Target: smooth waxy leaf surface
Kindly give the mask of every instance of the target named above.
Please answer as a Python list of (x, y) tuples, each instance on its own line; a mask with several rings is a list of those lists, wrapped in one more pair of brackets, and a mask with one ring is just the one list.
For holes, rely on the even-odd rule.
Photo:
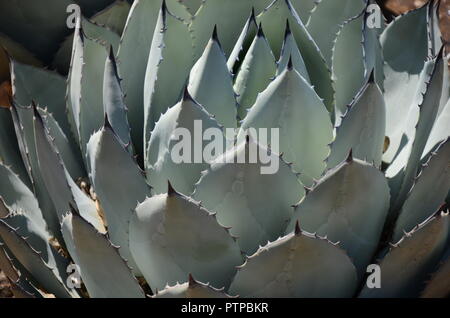
[(235, 266), (242, 264), (242, 258), (237, 244), (225, 228), (221, 226), (213, 215), (190, 199), (173, 191), (169, 188), (168, 194), (157, 195), (148, 199), (138, 206), (135, 213), (130, 222), (130, 248), (136, 263), (149, 284), (155, 289), (162, 290), (167, 284), (172, 285), (184, 281), (190, 272), (200, 281), (207, 281), (215, 288), (228, 287), (236, 271)]
[[(304, 232), (289, 234), (259, 249), (257, 253), (248, 258), (244, 264), (239, 269), (228, 292), (244, 297), (351, 297), (357, 285), (357, 277), (355, 268), (350, 259), (344, 251), (326, 240)], [(334, 284), (328, 284), (331, 280)]]
[(69, 74), (68, 91), (68, 106), (69, 116), (75, 126), (81, 150), (84, 154), (86, 151), (86, 145), (91, 135), (100, 128), (103, 122), (103, 81), (105, 70), (105, 62), (108, 54), (106, 48), (101, 43), (89, 38), (85, 35), (80, 27), (75, 31), (73, 48), (71, 69)]
[(276, 0), (261, 14), (257, 18), (257, 22), (262, 24), (263, 29), (276, 58), (280, 57), (285, 29), (279, 26), (285, 26), (288, 19), (293, 36), (301, 50), (302, 56), (312, 82), (319, 96), (325, 100), (325, 104), (330, 113), (334, 112), (333, 90), (331, 80), (330, 71), (317, 45), (305, 27), (289, 0)]
[(401, 142), (405, 131), (405, 127), (409, 121), (406, 115), (409, 111), (410, 107), (414, 107), (414, 101), (418, 87), (420, 75), (427, 57), (427, 37), (426, 22), (427, 8), (425, 6), (419, 9), (411, 11), (397, 18), (385, 29), (380, 38), (385, 65), (384, 69), (385, 77), (384, 85), (387, 110), (387, 135), (390, 139), (390, 146), (384, 156), (385, 162), (391, 162), (401, 147)]
[[(269, 152), (251, 139), (248, 141), (240, 144), (212, 162), (208, 169), (202, 173), (202, 177), (196, 186), (193, 198), (200, 201), (210, 211), (216, 212), (219, 223), (227, 227), (231, 227), (230, 233), (238, 238), (238, 242), (241, 248), (246, 254), (251, 255), (262, 245), (269, 241), (274, 241), (284, 233), (286, 223), (292, 216), (292, 205), (299, 201), (304, 194), (304, 189), (289, 165), (284, 162), (277, 154)], [(263, 163), (262, 154), (266, 156), (263, 160), (271, 163)], [(240, 162), (240, 158), (249, 158)], [(250, 161), (253, 155), (256, 160)], [(276, 185), (274, 188), (268, 185)]]
[(288, 227), (288, 232), (294, 230), (295, 222), (299, 221), (303, 229), (309, 232), (328, 237), (332, 241), (341, 243), (341, 247), (345, 249), (354, 262), (360, 276), (364, 273), (378, 245), (389, 207), (389, 190), (386, 179), (378, 169), (364, 162), (349, 158), (324, 176), (313, 189), (295, 208), (294, 215)]
[(310, 82), (310, 78), (305, 64), (296, 41), (290, 29), (289, 23), (287, 23), (286, 31), (280, 58), (277, 64), (278, 64), (277, 71), (277, 75), (281, 74), (288, 66), (290, 59), (294, 68), (297, 72), (309, 82)]
[(313, 38), (318, 46), (329, 66), (331, 66), (331, 61), (333, 44), (341, 24), (342, 24), (349, 19), (356, 16), (362, 12), (365, 7), (365, 1), (361, 0), (343, 0), (339, 1), (329, 0), (321, 0), (312, 12), (307, 24), (307, 28)]
[(237, 74), (234, 86), (234, 89), (237, 95), (237, 101), (239, 105), (239, 118), (244, 119), (248, 111), (253, 105), (259, 93), (263, 91), (269, 84), (275, 75), (276, 69), (276, 64), (275, 59), (261, 29), (260, 29), (248, 50)]
[(53, 202), (59, 222), (61, 222), (63, 217), (69, 210), (71, 206), (77, 207), (83, 217), (100, 231), (105, 232), (104, 226), (97, 212), (95, 203), (83, 192), (77, 186), (70, 176), (56, 148), (47, 132), (43, 119), (35, 109), (34, 124), (34, 130), (37, 158), (39, 163), (39, 167), (47, 190)]
[(227, 66), (227, 60), (217, 39), (216, 29), (213, 36), (207, 45), (203, 54), (193, 67), (190, 74), (188, 89), (192, 97), (205, 108), (208, 112), (214, 116), (217, 121), (227, 128), (237, 128), (237, 107), (232, 77)]
[(147, 184), (143, 173), (132, 157), (126, 150), (121, 143), (119, 138), (112, 129), (108, 121), (104, 128), (98, 133), (91, 138), (88, 147), (88, 160), (90, 164), (92, 172), (90, 176), (96, 194), (103, 209), (108, 227), (109, 237), (114, 244), (120, 247), (119, 250), (120, 255), (128, 260), (135, 273), (139, 273), (137, 268), (130, 253), (128, 241), (128, 226), (131, 215), (139, 202), (143, 202), (147, 196), (150, 196), (150, 188)]
[(0, 107), (0, 134), (3, 138), (0, 138), (0, 162), (5, 165), (10, 167), (15, 173), (19, 175), (20, 179), (25, 183), (30, 186), (30, 181), (28, 173), (22, 160), (21, 154), (19, 148), (16, 137), (15, 130), (11, 114), (9, 109), (3, 108)]
[(396, 224), (392, 241), (396, 242), (402, 238), (404, 231), (409, 232), (418, 224), (424, 221), (440, 207), (445, 201), (447, 195), (450, 190), (450, 142), (447, 138), (435, 151), (429, 159), (422, 167), (422, 169), (414, 183), (400, 212)]
[(361, 159), (380, 168), (385, 137), (386, 109), (382, 93), (377, 85), (372, 78), (361, 90), (349, 106), (345, 114), (339, 127), (337, 127), (336, 136), (331, 147), (331, 152), (327, 162), (329, 168), (333, 168), (343, 161), (344, 161), (350, 150), (353, 150), (353, 157)]
[(120, 82), (120, 79), (117, 70), (116, 62), (112, 48), (110, 54), (106, 60), (103, 91), (104, 110), (107, 117), (108, 116), (111, 126), (119, 137), (121, 142), (132, 154), (133, 150), (130, 134), (130, 129), (127, 116), (127, 108), (124, 102), (124, 97)]
[(423, 95), (422, 101), (419, 105), (420, 110), (419, 117), (415, 130), (414, 140), (406, 146), (395, 160), (391, 171), (391, 166), (387, 172), (387, 176), (391, 177), (393, 173), (399, 166), (403, 168), (397, 174), (403, 177), (399, 187), (393, 187), (392, 196), (393, 194), (393, 211), (399, 209), (403, 203), (413, 183), (418, 171), (421, 158), (434, 122), (438, 114), (440, 97), (442, 92), (444, 68), (448, 67), (444, 63), (442, 50), (437, 58), (428, 81), (427, 81), (425, 93)]
[[(293, 169), (301, 174), (300, 179), (306, 185), (311, 185), (314, 178), (318, 178), (325, 169), (325, 159), (329, 153), (329, 146), (333, 138), (332, 126), (329, 114), (322, 101), (310, 85), (299, 73), (291, 68), (286, 70), (275, 79), (258, 97), (254, 105), (249, 112), (242, 125), (239, 135), (241, 141), (245, 135), (245, 131), (250, 128), (279, 128), (279, 151), (283, 153), (286, 160), (293, 163)], [(271, 134), (269, 130), (267, 140), (272, 140)]]
[(144, 298), (145, 295), (136, 279), (132, 274), (126, 262), (120, 256), (116, 247), (112, 245), (106, 236), (96, 231), (91, 225), (78, 215), (74, 214), (69, 214), (64, 217), (62, 224), (62, 231), (65, 238), (73, 243), (75, 250), (75, 260), (80, 269), (80, 274), (90, 296), (94, 298)]
[(157, 121), (164, 112), (178, 102), (181, 96), (192, 66), (194, 64), (191, 37), (186, 24), (168, 12), (166, 8), (162, 7), (159, 16), (150, 51), (145, 78), (144, 93), (144, 150), (146, 155), (151, 133)]
[(341, 121), (341, 117), (345, 114), (348, 106), (352, 101), (364, 85), (366, 72), (364, 62), (364, 58), (365, 54), (363, 44), (363, 36), (362, 32), (365, 22), (365, 14), (360, 14), (359, 16), (345, 22), (339, 29), (336, 40), (334, 44), (331, 60), (332, 70), (333, 85), (335, 92), (335, 109), (336, 115), (335, 124), (339, 125)]
[[(162, 193), (166, 192), (168, 180), (172, 183), (177, 190), (189, 196), (193, 192), (195, 183), (201, 177), (201, 172), (208, 167), (208, 162), (224, 152), (227, 142), (219, 124), (205, 109), (194, 101), (189, 95), (185, 95), (181, 101), (163, 114), (157, 123), (151, 137), (147, 156), (148, 160), (146, 170), (149, 184), (154, 188), (154, 193)], [(209, 128), (213, 131), (209, 138), (214, 141), (211, 148), (208, 140), (204, 140), (202, 136), (206, 135)], [(218, 150), (214, 145), (218, 143)], [(218, 136), (215, 132), (219, 132)]]

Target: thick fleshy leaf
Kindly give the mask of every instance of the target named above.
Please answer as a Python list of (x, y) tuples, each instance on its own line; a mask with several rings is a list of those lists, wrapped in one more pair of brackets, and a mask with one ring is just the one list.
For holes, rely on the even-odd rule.
[(418, 87), (420, 75), (428, 54), (427, 49), (427, 33), (426, 24), (427, 8), (425, 6), (397, 17), (385, 30), (380, 37), (385, 65), (384, 69), (385, 77), (384, 85), (387, 110), (387, 135), (390, 140), (390, 145), (383, 159), (387, 162), (391, 162), (395, 157), (401, 145), (405, 127), (409, 121), (407, 115), (410, 109), (415, 106), (416, 91)]
[(450, 139), (446, 139), (433, 153), (427, 162), (423, 165), (422, 170), (417, 177), (399, 214), (396, 224), (393, 236), (393, 241), (396, 242), (403, 236), (404, 232), (409, 232), (418, 224), (424, 221), (444, 203), (447, 195), (450, 190)]
[[(85, 17), (81, 17), (81, 24), (83, 31), (86, 36), (99, 42), (106, 46), (112, 45), (116, 53), (118, 48), (120, 39), (119, 35), (113, 31), (107, 26), (103, 26), (92, 20), (86, 19)], [(55, 56), (53, 64), (59, 71), (63, 73), (67, 73), (71, 58), (72, 54), (74, 41), (75, 32), (68, 36), (62, 44)]]
[(366, 23), (364, 13), (361, 13), (360, 15), (347, 21), (340, 26), (333, 47), (331, 58), (333, 85), (335, 92), (335, 125), (341, 124), (341, 117), (346, 113), (348, 106), (364, 84), (366, 72), (364, 62), (363, 29)]
[(374, 81), (373, 73), (368, 82), (357, 95), (353, 102), (349, 105), (340, 125), (337, 129), (336, 133), (336, 137), (331, 146), (331, 152), (327, 162), (329, 168), (333, 168), (346, 159), (350, 150), (353, 150), (353, 156), (357, 158), (373, 164), (377, 167), (381, 167), (381, 162), (385, 136), (386, 108), (382, 93), (377, 85)]
[[(157, 194), (166, 192), (168, 180), (172, 183), (177, 190), (189, 196), (193, 192), (195, 183), (200, 177), (203, 170), (207, 169), (209, 161), (223, 153), (227, 146), (227, 142), (221, 126), (204, 108), (197, 103), (185, 92), (183, 99), (161, 116), (155, 127), (150, 140), (147, 156), (146, 170), (149, 183)], [(202, 140), (210, 128), (221, 133), (217, 135), (213, 133), (209, 137), (213, 144), (220, 143), (219, 148), (210, 149), (208, 140)]]
[[(42, 218), (42, 213), (40, 210), (38, 202), (31, 191), (20, 179), (11, 169), (0, 163), (0, 193), (1, 201), (5, 203), (10, 210), (15, 211), (29, 211), (26, 213), (30, 213), (38, 215)], [(6, 216), (10, 212), (8, 211), (6, 215), (3, 212), (0, 217)]]
[(0, 162), (4, 165), (9, 166), (15, 173), (19, 175), (20, 179), (30, 187), (31, 185), (29, 177), (21, 156), (15, 133), (14, 126), (12, 119), (11, 114), (9, 109), (0, 107)]
[(16, 102), (21, 106), (29, 106), (33, 101), (49, 111), (54, 117), (64, 132), (71, 142), (76, 141), (72, 136), (72, 132), (68, 121), (65, 107), (66, 79), (57, 73), (32, 66), (19, 63), (13, 60), (11, 62), (11, 74), (13, 90), (13, 95)]
[(136, 279), (132, 274), (127, 264), (120, 256), (115, 246), (113, 246), (106, 236), (100, 233), (81, 217), (75, 214), (67, 214), (63, 220), (62, 229), (64, 237), (72, 241), (75, 247), (76, 259), (76, 263), (79, 267), (81, 277), (90, 296), (94, 298), (144, 298), (145, 295)]
[[(9, 194), (5, 201), (0, 196), (0, 211), (0, 218), (9, 226), (14, 229), (19, 236), (26, 237), (27, 242), (35, 251), (39, 253), (43, 261), (49, 266), (56, 269), (55, 273), (59, 275), (60, 279), (64, 280), (66, 276), (66, 267), (68, 264), (67, 260), (58, 253), (57, 250), (50, 245), (51, 236), (47, 231), (47, 227), (42, 215), (42, 212), (38, 209), (30, 209), (30, 207), (25, 204), (18, 206), (24, 201), (12, 202), (11, 208), (5, 203), (10, 201), (11, 197)], [(14, 281), (18, 279), (10, 278)], [(26, 195), (26, 190), (24, 194)]]
[(71, 67), (68, 80), (68, 90), (67, 94), (68, 112), (75, 126), (80, 147), (84, 154), (86, 150), (86, 145), (91, 135), (102, 126), (104, 116), (103, 105), (103, 83), (105, 63), (107, 56), (107, 51), (103, 44), (95, 40), (88, 38), (81, 27), (77, 27), (74, 36), (74, 40)]
[(450, 98), (447, 103), (444, 107), (441, 112), (436, 119), (433, 127), (428, 138), (422, 157), (426, 155), (442, 141), (446, 139), (450, 134), (450, 130), (448, 124), (450, 121)]
[(44, 122), (47, 129), (48, 135), (52, 138), (54, 143), (60, 154), (61, 158), (69, 173), (73, 180), (76, 181), (81, 178), (87, 175), (84, 168), (82, 156), (80, 150), (76, 144), (72, 142), (73, 138), (69, 139), (63, 131), (55, 119), (53, 115), (46, 110), (39, 108), (38, 107), (38, 111), (42, 118)]
[(187, 25), (169, 12), (165, 6), (162, 6), (153, 38), (150, 51), (145, 78), (144, 91), (144, 159), (147, 161), (146, 157), (148, 144), (150, 140), (150, 134), (154, 128), (155, 124), (163, 113), (178, 102), (182, 94), (183, 88), (186, 84), (191, 68), (194, 63), (192, 48), (192, 41)]
[(121, 35), (123, 32), (130, 9), (130, 4), (126, 1), (120, 0), (116, 0), (115, 2), (101, 11), (92, 16), (91, 20), (102, 26), (106, 26), (119, 35)]
[[(382, 55), (382, 50), (380, 41), (380, 37), (386, 26), (383, 16), (378, 14), (381, 9), (375, 0), (368, 0), (368, 5), (365, 11), (365, 22), (363, 25), (363, 35), (364, 57), (365, 72), (366, 76), (374, 69), (374, 73), (375, 81), (384, 93), (384, 59)], [(381, 23), (378, 26), (377, 23)]]
[(71, 178), (56, 148), (46, 130), (43, 119), (36, 109), (34, 117), (34, 132), (36, 149), (39, 166), (46, 188), (54, 204), (59, 222), (61, 222), (63, 217), (69, 210), (71, 206), (77, 206), (83, 217), (100, 231), (105, 232), (103, 224), (97, 212), (95, 203), (82, 192)]
[(257, 33), (258, 27), (256, 23), (256, 19), (254, 10), (252, 12), (243, 29), (228, 59), (227, 64), (229, 71), (232, 72), (234, 71), (235, 67), (248, 50), (253, 41), (253, 40)]
[(185, 6), (188, 10), (191, 15), (194, 16), (201, 6), (203, 4), (204, 0), (179, 0), (179, 2)]
[(32, 189), (39, 202), (39, 207), (40, 207), (51, 234), (62, 240), (60, 233), (60, 226), (54, 204), (48, 191), (45, 184), (43, 175), (40, 169), (36, 149), (33, 122), (34, 114), (32, 106), (24, 107), (18, 106), (13, 103), (11, 110), (17, 138), (23, 161), (29, 174), (30, 179), (32, 182)]
[(213, 115), (220, 124), (227, 128), (237, 128), (237, 108), (232, 76), (227, 67), (227, 61), (217, 37), (217, 30), (214, 28), (214, 33), (207, 45), (203, 54), (193, 67), (190, 73), (189, 80), (188, 89), (192, 97), (206, 109), (209, 113)]
[(449, 229), (449, 218), (448, 214), (438, 214), (419, 225), (411, 232), (402, 238), (397, 244), (393, 245), (387, 254), (379, 263), (382, 276), (382, 281), (381, 288), (376, 288), (370, 289), (366, 286), (362, 291), (359, 297), (366, 298), (417, 297), (424, 286), (423, 285), (429, 273), (434, 269), (442, 255), (446, 245)]
[(443, 37), (440, 28), (439, 12), (440, 6), (440, 1), (434, 0), (428, 2), (428, 8), (427, 22), (428, 28), (428, 38), (429, 53), (432, 57), (437, 54), (443, 43), (442, 41)]
[(212, 162), (208, 170), (204, 171), (200, 180), (197, 184), (193, 198), (200, 201), (210, 211), (217, 213), (216, 217), (220, 224), (231, 228), (230, 233), (238, 238), (238, 243), (243, 251), (248, 255), (254, 254), (259, 246), (269, 241), (273, 241), (283, 235), (287, 223), (292, 216), (292, 205), (299, 201), (304, 194), (304, 190), (296, 175), (291, 169), (290, 165), (286, 164), (278, 155), (262, 147), (249, 137), (247, 141), (233, 148)]
[(193, 16), (189, 10), (188, 10), (187, 6), (183, 5), (183, 2), (179, 0), (165, 0), (168, 10), (175, 16), (182, 19), (187, 23), (191, 20)]
[(260, 28), (246, 54), (237, 74), (234, 86), (234, 89), (237, 95), (237, 101), (239, 105), (239, 118), (244, 119), (248, 111), (254, 104), (259, 93), (265, 90), (275, 75), (276, 71), (276, 63), (270, 47), (263, 33), (261, 28)]
[(244, 297), (272, 298), (285, 297), (319, 297), (334, 298), (351, 297), (357, 285), (357, 276), (355, 268), (350, 259), (344, 251), (325, 239), (301, 231), (298, 227), (295, 233), (291, 233), (259, 249), (257, 253), (248, 258), (244, 264), (239, 269), (228, 292)]
[(317, 45), (309, 33), (289, 0), (275, 0), (262, 14), (257, 17), (257, 22), (261, 23), (269, 43), (276, 58), (280, 57), (285, 29), (279, 26), (285, 26), (288, 19), (293, 36), (300, 48), (301, 46), (301, 52), (312, 82), (319, 96), (325, 100), (325, 104), (330, 113), (334, 113), (333, 98), (334, 93), (331, 82), (330, 71)]
[(90, 176), (96, 194), (103, 209), (108, 227), (109, 237), (114, 244), (120, 247), (119, 252), (121, 256), (128, 260), (129, 264), (133, 269), (135, 273), (138, 273), (136, 266), (130, 253), (128, 241), (128, 227), (130, 218), (134, 210), (139, 202), (143, 202), (147, 196), (150, 196), (150, 188), (147, 184), (143, 173), (139, 167), (121, 143), (119, 138), (110, 126), (109, 121), (107, 121), (104, 128), (98, 133), (99, 135), (91, 138), (88, 149), (88, 159), (92, 168), (92, 172)]
[(306, 25), (311, 15), (311, 13), (316, 6), (318, 1), (316, 0), (291, 0), (292, 5), (298, 14), (304, 24)]
[(190, 275), (187, 282), (182, 284), (177, 284), (174, 286), (168, 286), (163, 290), (156, 293), (152, 298), (230, 298), (230, 296), (224, 293), (224, 289), (217, 289), (206, 284), (197, 281)]
[[(402, 153), (395, 160), (396, 167), (403, 166), (403, 168), (397, 173), (403, 176), (400, 187), (393, 187), (392, 192), (393, 205), (392, 210), (395, 211), (400, 208), (404, 201), (413, 184), (419, 168), (419, 164), (430, 133), (438, 113), (440, 97), (442, 90), (444, 69), (448, 65), (444, 65), (443, 54), (443, 48), (437, 57), (429, 80), (426, 83), (426, 90), (423, 96), (421, 104), (419, 104), (420, 112), (418, 121), (415, 130), (414, 140), (404, 147)], [(387, 170), (386, 176), (392, 176), (392, 171)], [(408, 155), (406, 158), (404, 154)]]
[[(450, 98), (450, 70), (449, 68), (445, 68), (443, 77), (444, 77), (443, 81), (443, 85), (439, 109), (439, 113), (440, 115), (445, 106), (448, 102)], [(444, 64), (449, 64), (450, 62), (450, 53), (446, 53), (448, 54), (443, 57), (444, 61)]]
[[(329, 146), (333, 137), (332, 124), (328, 113), (322, 101), (311, 86), (292, 67), (288, 67), (285, 71), (276, 78), (265, 91), (261, 93), (242, 124), (239, 136), (240, 141), (245, 135), (245, 131), (250, 128), (264, 128), (268, 129), (279, 128), (279, 151), (283, 153), (286, 160), (293, 163), (294, 170), (301, 173), (300, 179), (306, 185), (311, 185), (314, 178), (318, 178), (325, 169), (325, 159), (329, 153)], [(268, 140), (273, 139), (268, 131)]]
[(341, 25), (342, 24), (349, 19), (358, 15), (364, 10), (366, 4), (366, 0), (342, 0), (338, 1), (332, 0), (321, 0), (313, 10), (307, 24), (307, 29), (317, 44), (329, 66), (331, 66), (332, 50), (335, 39)]
[(169, 184), (168, 194), (161, 194), (148, 199), (138, 206), (135, 213), (130, 222), (130, 244), (131, 252), (146, 280), (152, 288), (160, 290), (164, 289), (166, 285), (174, 285), (177, 281), (184, 282), (190, 273), (201, 281), (206, 281), (216, 288), (228, 287), (236, 271), (235, 266), (242, 264), (242, 258), (237, 244), (227, 230), (220, 225), (214, 216), (189, 198), (175, 192)]
[[(16, 211), (10, 210), (9, 216), (1, 220), (15, 231), (18, 236), (25, 238), (29, 246), (36, 252), (37, 252), (44, 263), (53, 270), (54, 274), (60, 280), (64, 282), (67, 277), (66, 269), (69, 263), (67, 259), (59, 254), (57, 250), (50, 244), (51, 238), (46, 229), (46, 225), (39, 211), (22, 211)], [(20, 271), (21, 269), (21, 265), (17, 264)], [(39, 278), (29, 277), (34, 280)]]
[[(390, 180), (390, 187), (396, 191), (398, 191), (403, 180), (403, 174), (401, 173), (408, 161), (410, 154), (411, 148), (415, 138), (416, 128), (420, 115), (420, 106), (423, 102), (423, 96), (427, 89), (427, 84), (430, 80), (435, 64), (436, 60), (432, 59), (427, 61), (420, 75), (417, 90), (415, 93), (414, 105), (409, 108), (408, 113), (404, 116), (408, 116), (408, 122), (404, 129), (402, 140), (402, 144), (394, 160), (390, 164), (385, 173)], [(390, 139), (389, 141), (388, 146), (390, 143)], [(383, 160), (385, 159), (383, 155)]]
[(64, 285), (64, 283), (60, 280), (55, 268), (50, 267), (44, 262), (39, 253), (32, 248), (27, 242), (25, 238), (21, 236), (3, 220), (0, 220), (0, 236), (8, 248), (12, 252), (14, 256), (33, 276), (43, 288), (59, 297), (65, 298), (70, 297), (75, 297), (76, 295), (75, 291), (70, 292)]
[(129, 110), (128, 117), (130, 123), (133, 142), (139, 156), (143, 154), (143, 132), (144, 122), (143, 117), (144, 113), (143, 109), (144, 97), (144, 82), (147, 62), (152, 40), (152, 36), (154, 32), (158, 17), (158, 11), (161, 6), (161, 1), (149, 0), (137, 0), (133, 2), (121, 39), (118, 52), (118, 59), (119, 63), (118, 68), (119, 74), (123, 81), (122, 83), (125, 94), (125, 102)]
[(133, 153), (133, 147), (130, 135), (130, 129), (127, 116), (127, 108), (124, 102), (124, 97), (120, 82), (121, 81), (118, 74), (116, 62), (112, 48), (111, 48), (109, 56), (106, 61), (103, 88), (103, 96), (104, 110), (114, 131), (115, 131), (121, 142), (128, 150), (131, 153)]
[(293, 66), (295, 70), (309, 82), (310, 82), (310, 78), (303, 59), (295, 39), (290, 29), (289, 22), (287, 22), (286, 29), (285, 37), (282, 48), (280, 58), (277, 64), (278, 64), (277, 71), (277, 75), (281, 74), (288, 66), (290, 59), (292, 62)]
[(339, 241), (355, 263), (359, 276), (363, 275), (378, 245), (389, 207), (389, 189), (386, 180), (383, 175), (377, 168), (349, 156), (347, 160), (335, 168), (329, 171), (295, 208), (294, 216), (288, 227), (288, 232), (293, 230), (297, 221), (299, 221), (303, 229), (309, 232), (328, 237), (332, 241)]

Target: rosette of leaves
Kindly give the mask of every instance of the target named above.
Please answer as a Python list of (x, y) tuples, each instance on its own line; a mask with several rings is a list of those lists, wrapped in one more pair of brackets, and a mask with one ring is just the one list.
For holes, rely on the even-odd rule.
[[(372, 1), (298, 0), (136, 0), (131, 4), (118, 0), (99, 13), (85, 1), (79, 1), (84, 15), (77, 18), (75, 31), (57, 31), (66, 16), (64, 1), (44, 15), (50, 24), (38, 26), (39, 38), (30, 33), (42, 18), (37, 7), (16, 1), (0, 12), (2, 24), (19, 15), (32, 17), (29, 24), (12, 23), (0, 36), (5, 51), (0, 55), (12, 91), (0, 113), (0, 267), (11, 281), (15, 297), (148, 297), (448, 297), (449, 218), (446, 203), (450, 187), (449, 73), (435, 17), (436, 1), (402, 15), (387, 25)], [(238, 130), (234, 140), (221, 140), (225, 146), (210, 161), (178, 164), (171, 155), (178, 143), (174, 133), (180, 128), (194, 135), (196, 121), (206, 130)], [(273, 174), (261, 174), (264, 162), (237, 161), (253, 148), (279, 166)], [(279, 130), (278, 147), (248, 132), (262, 128)], [(382, 273), (381, 288), (369, 288), (367, 267), (377, 263)], [(44, 36), (49, 45), (34, 45)], [(59, 73), (43, 66), (58, 66)]]

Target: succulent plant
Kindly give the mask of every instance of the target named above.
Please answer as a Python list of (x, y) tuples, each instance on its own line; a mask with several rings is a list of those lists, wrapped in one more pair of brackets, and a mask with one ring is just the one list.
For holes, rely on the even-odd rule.
[[(61, 19), (43, 27), (37, 39), (26, 34), (41, 19), (39, 5), (3, 4), (0, 26), (22, 13), (37, 18), (22, 26), (14, 21), (0, 33), (0, 41), (5, 49), (0, 55), (0, 65), (6, 64), (12, 92), (1, 95), (0, 120), (0, 268), (10, 280), (15, 297), (148, 297), (441, 297), (450, 296), (449, 266), (450, 244), (448, 207), (450, 187), (450, 92), (448, 67), (435, 15), (439, 3), (435, 1), (386, 23), (373, 0), (185, 0), (135, 0), (130, 7), (125, 1), (107, 2), (91, 8), (87, 1), (77, 1), (86, 15), (77, 17), (74, 33), (60, 29)], [(205, 161), (193, 154), (192, 163), (173, 158), (174, 151), (186, 156), (185, 149), (179, 149), (180, 131), (192, 136), (202, 133), (201, 152), (213, 138), (224, 146)], [(381, 270), (381, 286), (370, 286), (371, 267)], [(60, 17), (66, 14), (65, 0), (46, 14)], [(262, 173), (269, 161), (278, 168), (271, 173)], [(261, 155), (251, 163), (252, 150)], [(261, 138), (262, 129), (268, 129), (267, 138)], [(6, 83), (0, 92), (8, 91)]]

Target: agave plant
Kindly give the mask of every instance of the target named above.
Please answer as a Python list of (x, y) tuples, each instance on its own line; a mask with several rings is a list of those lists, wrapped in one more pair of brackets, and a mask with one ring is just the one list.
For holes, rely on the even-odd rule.
[[(38, 35), (52, 41), (46, 52), (42, 46), (38, 55), (31, 53), (36, 40), (26, 35), (26, 28), (12, 21), (7, 36), (0, 39), (6, 50), (0, 56), (10, 77), (1, 91), (13, 90), (9, 100), (1, 99), (7, 108), (0, 108), (0, 267), (10, 280), (16, 297), (147, 297), (444, 297), (450, 294), (449, 268), (450, 260), (449, 216), (445, 202), (450, 190), (450, 114), (448, 60), (439, 34), (436, 0), (386, 23), (373, 0), (182, 0), (135, 0), (131, 6), (120, 0), (90, 18), (78, 16), (73, 34), (64, 30), (66, 41), (55, 36), (56, 25)], [(224, 133), (212, 137), (226, 145), (209, 160), (177, 162), (172, 155), (178, 145), (177, 130), (195, 134), (200, 122), (200, 132), (237, 130), (231, 139)], [(243, 160), (252, 148), (279, 167), (273, 174), (261, 173), (267, 162)], [(9, 3), (14, 14), (33, 17), (36, 7)], [(277, 146), (249, 132), (269, 128), (269, 140), (279, 133)], [(46, 0), (49, 15), (61, 16), (59, 0)], [(381, 272), (381, 284), (370, 284), (372, 267)], [(82, 8), (87, 17), (100, 8)], [(68, 70), (67, 77), (49, 69)], [(207, 147), (207, 140), (201, 140), (200, 149)]]

